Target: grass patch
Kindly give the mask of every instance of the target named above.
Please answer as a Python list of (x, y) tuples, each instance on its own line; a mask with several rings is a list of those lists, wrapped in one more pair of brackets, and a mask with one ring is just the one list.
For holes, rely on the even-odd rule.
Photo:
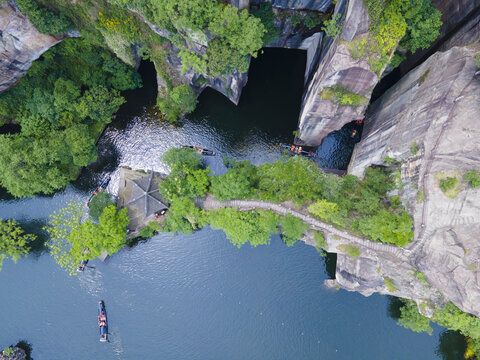
[(355, 258), (360, 256), (361, 255), (361, 251), (355, 246), (351, 244), (343, 244), (345, 245), (341, 245), (337, 246), (337, 249), (340, 251), (345, 253), (350, 256), (350, 257), (355, 259)]
[(345, 42), (345, 45), (349, 52), (351, 57), (354, 59), (359, 59), (363, 57), (365, 55), (368, 38), (357, 38), (350, 42)]
[(410, 147), (410, 151), (412, 155), (418, 154), (417, 153), (419, 149), (418, 144), (415, 142), (413, 142)]
[(417, 197), (416, 199), (417, 203), (422, 203), (424, 200), (424, 196), (423, 189), (420, 189), (417, 193)]
[(384, 277), (384, 281), (385, 285), (389, 291), (393, 293), (397, 291), (398, 290), (394, 283), (393, 279), (392, 279), (388, 277)]
[(430, 69), (429, 67), (421, 77), (420, 77), (419, 81), (419, 85), (422, 85), (428, 75), (430, 71)]
[(428, 283), (428, 282), (425, 277), (425, 276), (422, 272), (418, 271), (415, 271), (415, 275), (419, 281), (424, 283)]
[(368, 105), (368, 100), (365, 96), (352, 92), (347, 86), (337, 85), (332, 86), (324, 88), (318, 95), (323, 99), (328, 100), (334, 101), (333, 102), (342, 106), (364, 106)]
[(319, 231), (314, 231), (314, 238), (316, 245), (317, 250), (324, 248), (327, 246), (323, 232)]

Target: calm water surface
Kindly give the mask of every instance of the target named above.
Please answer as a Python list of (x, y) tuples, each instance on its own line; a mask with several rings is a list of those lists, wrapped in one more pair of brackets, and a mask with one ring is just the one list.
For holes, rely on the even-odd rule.
[[(230, 244), (222, 231), (213, 231), (208, 227), (190, 236), (161, 234), (132, 248), (126, 248), (103, 263), (95, 260), (81, 276), (70, 277), (58, 267), (42, 246), (42, 235), (29, 257), (15, 264), (6, 260), (0, 278), (0, 348), (25, 339), (33, 346), (33, 359), (385, 359), (458, 359), (464, 343), (456, 334), (436, 328), (433, 336), (419, 335), (397, 326), (387, 297), (376, 295), (366, 298), (358, 294), (324, 289), (323, 281), (329, 277), (324, 259), (313, 248), (301, 243), (287, 248), (278, 236), (273, 236), (270, 245), (253, 248), (247, 245), (239, 249)], [(159, 158), (168, 148), (185, 144), (198, 145), (217, 151), (221, 156), (204, 159), (217, 174), (225, 171), (221, 159), (223, 155), (251, 160), (255, 165), (281, 158), (278, 142), (291, 142), (297, 121), (303, 84), (304, 53), (271, 49), (253, 63), (249, 81), (237, 108), (217, 93), (207, 90), (201, 96), (197, 110), (178, 125), (163, 123), (150, 106), (154, 100), (154, 84), (146, 78), (145, 89), (128, 94), (128, 104), (122, 108), (116, 122), (106, 130), (99, 143), (100, 161), (87, 168), (77, 182), (54, 196), (15, 200), (3, 193), (0, 203), (0, 218), (16, 218), (30, 231), (38, 232), (51, 213), (74, 199), (84, 201), (105, 173), (112, 173), (113, 179), (107, 190), (115, 194), (119, 166), (167, 171)], [(331, 135), (317, 152), (316, 160), (321, 166), (345, 168), (353, 145), (349, 139), (349, 128)], [(96, 321), (96, 303), (101, 299), (105, 300), (109, 321), (110, 343), (100, 344)], [(153, 78), (147, 66), (142, 69)], [(330, 274), (333, 259), (328, 258)]]

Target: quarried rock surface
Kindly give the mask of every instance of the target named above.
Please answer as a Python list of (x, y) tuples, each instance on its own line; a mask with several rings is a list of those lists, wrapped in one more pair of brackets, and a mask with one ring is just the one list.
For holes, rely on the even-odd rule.
[[(423, 273), (430, 286), (438, 290), (446, 301), (451, 301), (464, 311), (480, 317), (480, 188), (475, 189), (463, 179), (465, 172), (480, 169), (480, 78), (476, 74), (478, 70), (475, 58), (475, 46), (461, 48), (455, 47), (444, 53), (438, 52), (408, 74), (374, 103), (366, 118), (362, 141), (355, 147), (348, 173), (361, 176), (369, 165), (388, 166), (392, 158), (399, 162), (402, 187), (398, 192), (414, 217), (415, 240), (406, 248), (410, 252), (409, 261), (416, 271)], [(445, 193), (439, 188), (440, 180), (450, 178), (456, 178), (457, 184)], [(406, 284), (402, 284), (398, 292), (410, 293), (409, 298), (419, 299), (424, 297)], [(361, 266), (354, 268), (346, 264), (352, 277), (366, 278)], [(402, 271), (394, 281), (401, 283)]]
[(39, 33), (29, 21), (27, 16), (21, 13), (15, 4), (16, 3), (10, 2), (0, 2), (0, 92), (4, 91), (21, 79), (24, 76), (34, 60), (51, 47), (63, 39), (52, 36)]
[(378, 80), (377, 74), (371, 71), (368, 59), (361, 57), (357, 59), (353, 59), (347, 47), (347, 42), (360, 38), (368, 36), (368, 15), (362, 0), (338, 1), (333, 16), (340, 15), (340, 21), (344, 19), (342, 32), (339, 39), (327, 38), (323, 48), (319, 64), (311, 80), (308, 84), (303, 98), (299, 124), (298, 141), (306, 145), (315, 146), (321, 144), (322, 140), (332, 131), (340, 129), (344, 125), (354, 120), (362, 119), (368, 100), (363, 105), (353, 106), (343, 106), (337, 103), (330, 97), (320, 96), (323, 90), (337, 86), (347, 87), (353, 93), (364, 96), (366, 100), (370, 99), (371, 93)]

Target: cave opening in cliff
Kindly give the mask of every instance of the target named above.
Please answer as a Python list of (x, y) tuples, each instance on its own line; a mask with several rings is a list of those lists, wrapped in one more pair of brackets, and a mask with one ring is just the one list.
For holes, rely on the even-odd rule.
[(260, 51), (257, 57), (252, 59), (248, 75), (248, 81), (242, 92), (238, 105), (234, 104), (222, 94), (212, 88), (206, 88), (199, 97), (197, 108), (189, 117), (205, 120), (219, 132), (230, 133), (235, 137), (235, 142), (244, 142), (255, 132), (260, 132), (266, 137), (286, 142), (293, 142), (293, 133), (297, 127), (304, 85), (304, 77), (306, 62), (306, 51), (274, 48), (265, 48)]
[(155, 105), (158, 91), (155, 66), (154, 63), (148, 60), (142, 60), (137, 71), (141, 77), (142, 81), (142, 87), (132, 90), (123, 91), (122, 95), (125, 99), (125, 103), (120, 108), (116, 115), (114, 126), (122, 128), (127, 124), (128, 120), (144, 111), (145, 109), (150, 108)]

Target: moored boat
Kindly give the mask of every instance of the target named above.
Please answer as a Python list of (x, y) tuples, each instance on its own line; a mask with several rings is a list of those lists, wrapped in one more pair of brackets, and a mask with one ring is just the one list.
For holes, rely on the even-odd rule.
[(111, 178), (107, 175), (102, 181), (101, 183), (96, 189), (90, 196), (86, 204), (88, 208), (90, 202), (95, 195), (100, 192), (104, 190), (105, 190), (109, 183)]
[(108, 331), (107, 333), (108, 327), (105, 308), (105, 306), (103, 300), (102, 300), (98, 302), (98, 323), (100, 334), (100, 342), (106, 342), (108, 339)]
[(182, 148), (189, 148), (194, 150), (198, 153), (202, 155), (209, 156), (215, 156), (216, 154), (215, 152), (207, 149), (202, 148), (189, 145), (183, 145)]
[(76, 271), (79, 272), (83, 272), (88, 262), (88, 260), (82, 260)]
[(315, 155), (314, 152), (305, 150), (302, 147), (302, 146), (291, 145), (280, 143), (280, 145), (283, 149), (287, 150), (293, 155), (301, 155), (307, 157), (312, 157)]

